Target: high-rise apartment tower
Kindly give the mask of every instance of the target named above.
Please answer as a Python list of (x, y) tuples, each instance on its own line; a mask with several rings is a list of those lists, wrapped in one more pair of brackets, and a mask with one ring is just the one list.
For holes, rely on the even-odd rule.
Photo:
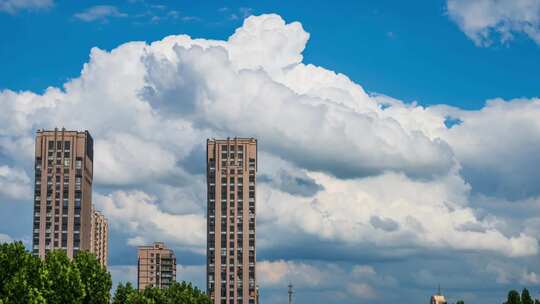
[(93, 209), (92, 214), (92, 226), (91, 230), (92, 234), (91, 239), (91, 248), (93, 248), (93, 251), (99, 261), (101, 265), (107, 265), (108, 255), (108, 223), (104, 215), (97, 210)]
[(207, 291), (214, 304), (254, 304), (256, 300), (256, 263), (255, 236), (257, 149), (257, 140), (253, 138), (234, 138), (221, 140), (213, 139), (207, 140), (207, 244)]
[(105, 266), (107, 261), (107, 246), (108, 238), (107, 221), (103, 216), (96, 213), (92, 205), (93, 157), (93, 139), (88, 131), (81, 132), (54, 129), (49, 131), (38, 130), (35, 145), (35, 184), (33, 230), (33, 243), (32, 252), (42, 258), (52, 249), (63, 249), (71, 259), (81, 250), (86, 250), (96, 254), (99, 261)]
[(176, 279), (176, 259), (173, 250), (166, 247), (164, 243), (160, 242), (157, 242), (149, 246), (138, 246), (138, 278), (137, 282), (139, 290), (143, 290), (148, 287), (168, 288)]

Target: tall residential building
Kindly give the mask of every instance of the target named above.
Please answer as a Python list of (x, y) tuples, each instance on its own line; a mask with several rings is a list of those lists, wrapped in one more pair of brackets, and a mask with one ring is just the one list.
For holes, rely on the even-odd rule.
[(253, 138), (231, 138), (219, 140), (212, 139), (207, 140), (207, 197), (208, 201), (207, 218), (207, 291), (214, 304), (254, 304), (256, 300), (256, 280), (255, 217), (257, 157), (257, 140)]
[[(93, 158), (93, 139), (88, 131), (81, 132), (54, 129), (56, 130), (38, 130), (35, 145), (35, 183), (33, 233), (33, 253), (43, 258), (51, 249), (63, 249), (71, 259), (80, 250), (86, 250), (97, 254), (102, 265), (106, 266), (107, 256), (107, 238), (106, 221), (104, 217), (96, 218), (92, 204)], [(99, 240), (94, 240), (96, 232), (99, 236)], [(94, 228), (102, 231), (94, 231)]]
[(92, 211), (92, 230), (91, 240), (93, 251), (99, 261), (103, 265), (107, 265), (108, 253), (108, 223), (104, 215), (94, 209)]
[(138, 246), (138, 279), (137, 281), (138, 289), (142, 291), (148, 286), (152, 287), (165, 288), (169, 287), (172, 283), (176, 281), (176, 259), (173, 250), (166, 247), (164, 243), (160, 242), (156, 242), (152, 245), (148, 246)]

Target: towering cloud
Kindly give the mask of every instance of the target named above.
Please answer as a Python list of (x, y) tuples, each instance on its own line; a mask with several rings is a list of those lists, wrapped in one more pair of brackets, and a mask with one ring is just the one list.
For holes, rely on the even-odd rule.
[[(89, 129), (95, 139), (95, 203), (110, 219), (112, 232), (117, 239), (110, 250), (159, 239), (179, 248), (191, 258), (205, 252), (205, 222), (204, 142), (208, 137), (251, 136), (259, 138), (260, 158), (258, 221), (259, 258), (277, 260), (262, 264), (261, 281), (271, 287), (289, 274), (311, 287), (332, 276), (319, 272), (338, 273), (337, 278), (365, 275), (377, 276), (374, 269), (358, 268), (359, 273), (345, 271), (337, 266), (318, 268), (309, 263), (288, 261), (294, 259), (331, 260), (335, 257), (352, 265), (365, 264), (359, 259), (412, 261), (403, 268), (418, 266), (417, 253), (430, 258), (452, 255), (460, 258), (480, 256), (510, 262), (530, 259), (538, 254), (537, 229), (525, 228), (522, 222), (537, 223), (540, 219), (538, 208), (518, 216), (497, 211), (513, 203), (536, 206), (538, 172), (534, 165), (540, 161), (540, 100), (492, 100), (479, 111), (468, 111), (443, 105), (427, 107), (405, 103), (383, 95), (371, 95), (345, 75), (303, 61), (302, 53), (310, 36), (298, 22), (287, 23), (278, 15), (251, 16), (227, 41), (195, 39), (185, 35), (171, 36), (151, 43), (129, 42), (109, 51), (94, 48), (79, 77), (69, 81), (61, 88), (50, 87), (42, 94), (4, 90), (0, 96), (0, 185), (10, 185), (10, 192), (0, 189), (1, 204), (6, 204), (5, 197), (23, 200), (30, 193), (28, 176), (32, 176), (33, 135), (37, 128)], [(380, 299), (385, 296), (376, 289), (382, 286), (396, 288), (395, 280), (410, 280), (404, 277), (390, 278), (383, 276), (377, 279), (354, 279), (336, 295), (344, 299)], [(530, 268), (523, 277), (532, 282), (540, 269)], [(449, 11), (463, 4), (450, 0)], [(417, 278), (429, 277), (429, 269), (419, 274)], [(452, 126), (445, 124), (449, 119), (459, 122)], [(313, 274), (306, 279), (299, 272)]]

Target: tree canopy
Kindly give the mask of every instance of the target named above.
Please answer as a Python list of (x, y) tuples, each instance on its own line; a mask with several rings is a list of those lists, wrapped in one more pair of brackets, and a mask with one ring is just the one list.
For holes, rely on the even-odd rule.
[(105, 268), (101, 266), (93, 254), (82, 251), (78, 253), (74, 260), (70, 260), (63, 250), (54, 250), (49, 252), (44, 260), (27, 252), (21, 242), (0, 244), (0, 304), (7, 304), (29, 303), (34, 304), (60, 304), (73, 303), (92, 304), (109, 302), (112, 283), (111, 277)]
[(184, 282), (180, 283), (175, 282), (165, 289), (161, 289), (153, 287), (146, 288), (144, 291), (140, 292), (129, 283), (125, 284), (119, 284), (116, 290), (112, 304), (210, 304), (211, 302), (207, 295), (203, 292), (189, 283)]
[(505, 304), (540, 304), (540, 300), (538, 299), (533, 299), (529, 292), (525, 287), (522, 291), (521, 296), (518, 291), (514, 290), (509, 291), (506, 302), (502, 303)]
[[(0, 244), (0, 304), (103, 304), (110, 303), (110, 294), (112, 286), (111, 275), (98, 261), (92, 253), (81, 251), (71, 261), (63, 250), (54, 250), (49, 252), (44, 260), (29, 253), (21, 242)], [(168, 289), (148, 288), (140, 292), (129, 283), (120, 283), (116, 289), (112, 302), (114, 304), (211, 304), (210, 300), (206, 294), (189, 283), (184, 282), (180, 283), (173, 283)]]

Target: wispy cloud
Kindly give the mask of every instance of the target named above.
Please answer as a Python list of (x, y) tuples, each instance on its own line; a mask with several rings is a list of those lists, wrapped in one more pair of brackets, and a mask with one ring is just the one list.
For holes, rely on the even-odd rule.
[(37, 10), (48, 9), (54, 5), (54, 0), (0, 0), (0, 12), (4, 12), (10, 14), (15, 14), (20, 11), (25, 10)]
[(167, 6), (166, 5), (158, 4), (152, 4), (154, 5), (150, 5), (149, 7), (154, 9), (163, 10), (167, 9)]
[(248, 17), (253, 14), (253, 9), (248, 7), (241, 7), (235, 10), (231, 9), (227, 7), (223, 7), (219, 9), (218, 8), (218, 12), (225, 14), (227, 14), (227, 19), (230, 20), (235, 20), (244, 19)]
[(181, 19), (182, 21), (187, 22), (197, 21), (201, 21), (201, 18), (194, 16), (183, 16)]
[(244, 19), (253, 14), (253, 9), (251, 8), (246, 7), (243, 7), (239, 8), (239, 13), (240, 11), (241, 15)]
[(150, 23), (155, 24), (168, 21), (176, 21), (189, 22), (202, 21), (202, 18), (195, 16), (185, 14), (178, 10), (170, 8), (166, 5), (158, 4), (149, 4), (142, 2), (142, 6), (144, 7), (145, 11), (141, 13), (132, 16), (138, 20), (133, 23), (140, 24), (146, 24)]
[(88, 8), (82, 12), (74, 14), (74, 17), (82, 21), (86, 22), (99, 21), (106, 22), (110, 18), (118, 18), (127, 17), (128, 14), (120, 12), (118, 8), (114, 6), (108, 5), (99, 5), (93, 6)]
[(478, 46), (488, 46), (492, 44), (494, 40), (499, 40), (504, 43), (513, 39), (515, 34), (523, 34), (527, 36), (535, 42), (540, 45), (540, 1), (536, 0), (447, 0), (447, 12), (449, 16), (472, 41)]

